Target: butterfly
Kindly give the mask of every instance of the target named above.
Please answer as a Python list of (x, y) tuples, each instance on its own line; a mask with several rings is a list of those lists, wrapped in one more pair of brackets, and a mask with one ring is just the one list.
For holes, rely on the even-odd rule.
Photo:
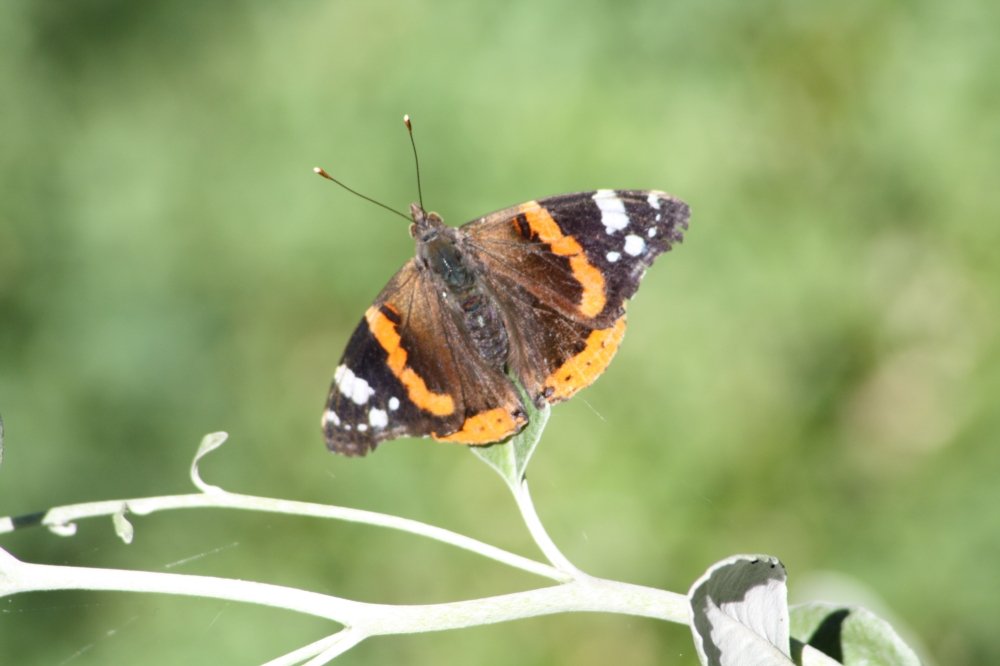
[(516, 381), (536, 406), (561, 402), (592, 383), (605, 370), (618, 349), (626, 328), (625, 305), (658, 255), (680, 242), (688, 224), (689, 206), (661, 191), (601, 189), (534, 200), (489, 214), (456, 228), (445, 225), (440, 216), (412, 203), (410, 232), (417, 252), (387, 283), (354, 331), (334, 374), (321, 423), (328, 449), (351, 456), (364, 455), (384, 441), (408, 435), (477, 446), (502, 441), (523, 429), (528, 419)]

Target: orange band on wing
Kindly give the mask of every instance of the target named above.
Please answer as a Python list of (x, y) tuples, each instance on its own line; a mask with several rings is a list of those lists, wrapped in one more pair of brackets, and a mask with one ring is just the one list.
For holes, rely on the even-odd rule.
[(464, 422), (461, 429), (456, 432), (446, 436), (432, 435), (435, 440), (478, 445), (492, 443), (502, 440), (518, 431), (525, 421), (523, 417), (515, 420), (506, 408), (499, 407), (468, 417)]
[(531, 230), (538, 236), (539, 240), (549, 245), (554, 254), (567, 257), (574, 277), (582, 287), (581, 299), (578, 308), (586, 317), (594, 317), (602, 311), (606, 303), (605, 281), (601, 272), (589, 262), (583, 249), (573, 237), (564, 235), (558, 225), (545, 208), (533, 202), (522, 207), (522, 212)]
[(589, 334), (583, 350), (567, 360), (545, 380), (544, 385), (548, 402), (554, 402), (567, 399), (579, 390), (591, 384), (607, 367), (615, 354), (624, 334), (627, 316), (623, 315), (611, 327), (604, 329), (595, 329)]
[(435, 393), (428, 388), (425, 381), (410, 367), (406, 365), (408, 353), (401, 345), (401, 337), (397, 331), (396, 324), (377, 308), (373, 306), (366, 311), (365, 316), (369, 329), (378, 343), (388, 353), (387, 364), (391, 371), (400, 381), (406, 389), (409, 399), (418, 407), (436, 416), (448, 416), (456, 410), (451, 395)]

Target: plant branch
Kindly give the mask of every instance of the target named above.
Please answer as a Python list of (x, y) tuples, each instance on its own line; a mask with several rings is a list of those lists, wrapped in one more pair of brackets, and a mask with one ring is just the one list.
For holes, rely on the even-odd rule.
[(510, 552), (452, 531), (418, 521), (381, 513), (344, 507), (240, 494), (223, 491), (217, 492), (100, 501), (51, 508), (46, 512), (22, 518), (0, 517), (0, 534), (12, 531), (18, 527), (30, 524), (41, 524), (60, 533), (73, 533), (67, 527), (80, 519), (116, 515), (124, 506), (131, 514), (144, 515), (167, 510), (203, 508), (223, 508), (289, 514), (367, 524), (415, 534), (464, 549), (513, 567), (556, 581), (566, 581), (567, 575), (556, 568)]
[(226, 441), (225, 432), (206, 435), (191, 466), (191, 478), (201, 493), (104, 501), (58, 507), (30, 516), (0, 518), (0, 534), (28, 525), (44, 525), (56, 534), (69, 535), (75, 532), (75, 520), (111, 515), (120, 538), (129, 543), (133, 530), (125, 514), (147, 515), (158, 511), (192, 508), (230, 508), (343, 520), (390, 528), (441, 541), (560, 583), (553, 586), (498, 596), (440, 604), (418, 605), (371, 604), (278, 585), (206, 576), (24, 563), (0, 548), (0, 597), (25, 592), (61, 590), (88, 590), (170, 594), (244, 602), (285, 609), (328, 619), (345, 626), (342, 630), (270, 661), (270, 666), (321, 666), (370, 636), (448, 630), (557, 613), (586, 611), (620, 613), (688, 623), (690, 612), (686, 596), (631, 584), (593, 578), (580, 571), (561, 553), (543, 527), (532, 501), (523, 471), (545, 422), (546, 411), (520, 446), (494, 450), (486, 459), (507, 481), (530, 534), (551, 565), (531, 560), (457, 533), (413, 520), (364, 510), (232, 493), (203, 481), (198, 470), (199, 460)]
[(590, 577), (539, 589), (471, 600), (427, 605), (397, 605), (360, 602), (294, 588), (250, 581), (195, 575), (39, 564), (23, 562), (0, 549), (0, 597), (25, 592), (64, 590), (86, 590), (173, 594), (251, 603), (290, 610), (328, 619), (350, 628), (361, 637), (448, 630), (558, 613), (587, 611), (621, 613), (687, 624), (689, 616), (687, 598), (682, 595), (652, 588)]
[(346, 628), (338, 632), (266, 663), (262, 666), (294, 666), (301, 663), (306, 659), (305, 666), (320, 666), (327, 663), (364, 640), (367, 636), (351, 628)]
[(526, 526), (535, 542), (549, 562), (560, 571), (576, 579), (587, 575), (570, 562), (555, 544), (544, 527), (535, 509), (528, 487), (527, 478), (522, 476), (520, 483), (509, 485)]

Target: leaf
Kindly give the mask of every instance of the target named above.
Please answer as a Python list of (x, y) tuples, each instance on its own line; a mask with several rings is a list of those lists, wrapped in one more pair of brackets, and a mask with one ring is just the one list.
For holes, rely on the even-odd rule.
[(77, 531), (77, 523), (69, 522), (68, 523), (50, 524), (45, 527), (54, 535), (62, 537), (70, 537), (75, 535)]
[(516, 490), (524, 477), (527, 466), (545, 428), (552, 408), (547, 404), (540, 409), (535, 408), (530, 400), (524, 400), (528, 418), (528, 424), (522, 431), (505, 442), (484, 446), (470, 446), (472, 452), (498, 473), (512, 489)]
[(199, 463), (203, 457), (221, 446), (228, 439), (228, 433), (224, 432), (216, 432), (205, 435), (202, 440), (192, 462), (190, 473), (190, 477), (194, 485), (203, 492), (208, 494), (217, 493), (225, 493), (223, 489), (217, 486), (205, 483), (202, 479), (198, 467)]
[(791, 630), (793, 638), (820, 651), (845, 666), (867, 666), (883, 664), (897, 666), (919, 666), (920, 662), (915, 652), (902, 640), (889, 623), (862, 607), (817, 602), (795, 605), (791, 610)]
[(693, 585), (689, 593), (692, 615), (691, 627), (700, 662), (706, 666), (742, 666), (746, 664), (785, 666), (791, 665), (786, 580), (785, 568), (777, 558), (761, 555), (737, 555), (716, 563)]
[(792, 656), (795, 663), (804, 666), (842, 666), (839, 662), (831, 658), (820, 651), (808, 645), (804, 645), (793, 638), (791, 641), (792, 645)]
[(121, 508), (112, 517), (113, 525), (117, 536), (126, 544), (131, 544), (134, 536), (134, 529), (132, 525), (125, 516), (128, 511), (127, 505), (123, 504)]

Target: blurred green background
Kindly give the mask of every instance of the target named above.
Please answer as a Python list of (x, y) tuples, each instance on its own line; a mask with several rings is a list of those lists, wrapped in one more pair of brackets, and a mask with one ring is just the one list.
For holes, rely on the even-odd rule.
[[(570, 559), (592, 574), (683, 592), (712, 561), (737, 552), (771, 552), (788, 565), (793, 597), (839, 594), (856, 585), (885, 604), (939, 664), (1000, 663), (996, 624), (1000, 553), (1000, 344), (1000, 196), (1000, 8), (984, 0), (889, 2), (459, 2), (145, 3), (107, 0), (75, 3), (19, 0), (0, 4), (0, 410), (6, 422), (7, 452), (0, 474), (0, 514), (18, 514), (64, 503), (188, 492), (187, 465), (203, 433), (226, 429), (231, 442), (202, 466), (207, 479), (233, 490), (380, 510), (439, 524), (523, 553), (536, 553), (500, 480), (460, 447), (421, 441), (390, 443), (366, 460), (348, 460), (325, 453), (317, 425), (331, 373), (361, 312), (413, 249), (404, 223), (310, 174), (317, 163), (360, 190), (403, 210), (416, 194), (402, 115), (414, 117), (427, 205), (453, 224), (526, 199), (599, 187), (664, 188), (691, 203), (694, 218), (686, 242), (651, 269), (632, 308), (626, 341), (607, 374), (577, 399), (556, 409), (530, 473), (539, 513)], [(217, 510), (136, 517), (136, 542), (124, 547), (105, 520), (84, 522), (71, 540), (33, 529), (2, 537), (0, 545), (28, 561), (224, 575), (287, 584), (374, 602), (425, 603), (525, 589), (545, 582), (424, 540), (365, 527)], [(311, 618), (220, 602), (117, 594), (60, 594), (7, 597), (0, 607), (0, 662), (21, 664), (256, 663), (326, 635), (332, 627)], [(342, 658), (343, 663), (695, 664), (687, 628), (637, 618), (571, 614), (456, 632), (369, 640)], [(830, 570), (851, 579), (839, 592), (812, 592)]]

